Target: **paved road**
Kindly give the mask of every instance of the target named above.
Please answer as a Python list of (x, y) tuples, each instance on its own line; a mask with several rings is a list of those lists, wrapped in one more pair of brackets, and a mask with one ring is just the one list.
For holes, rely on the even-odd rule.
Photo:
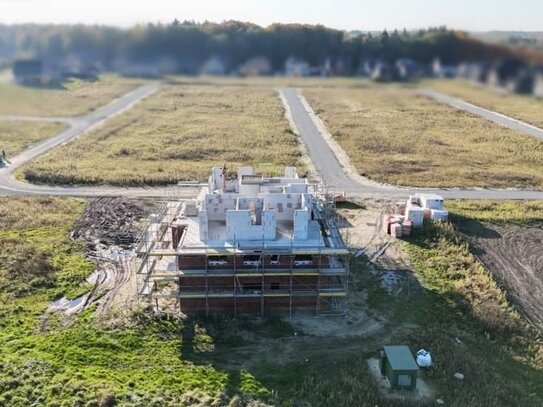
[(9, 116), (0, 117), (0, 119), (11, 120), (50, 121), (65, 122), (70, 125), (55, 136), (45, 140), (11, 158), (11, 165), (0, 169), (0, 195), (52, 195), (85, 197), (104, 196), (118, 196), (159, 197), (174, 194), (181, 196), (194, 196), (196, 189), (192, 188), (125, 188), (103, 187), (57, 187), (29, 184), (15, 180), (13, 176), (14, 170), (39, 156), (60, 145), (76, 138), (114, 116), (130, 108), (144, 98), (154, 93), (160, 87), (155, 82), (140, 87), (124, 95), (105, 106), (93, 112), (83, 116), (70, 118), (48, 118)]
[(302, 101), (295, 88), (282, 88), (278, 89), (286, 102), (297, 131), (305, 144), (316, 168), (326, 185), (333, 189), (346, 191), (351, 196), (357, 196), (361, 197), (374, 196), (403, 197), (415, 193), (436, 193), (442, 195), (446, 198), (457, 199), (543, 199), (543, 191), (538, 191), (483, 189), (457, 189), (403, 188), (385, 185), (379, 185), (369, 181), (354, 179), (339, 161), (331, 148), (319, 130), (318, 126), (307, 109), (308, 104)]
[(417, 93), (431, 98), (441, 103), (449, 105), (459, 110), (463, 110), (505, 127), (525, 133), (543, 140), (543, 129), (499, 113), (482, 108), (457, 98), (429, 89), (419, 89)]

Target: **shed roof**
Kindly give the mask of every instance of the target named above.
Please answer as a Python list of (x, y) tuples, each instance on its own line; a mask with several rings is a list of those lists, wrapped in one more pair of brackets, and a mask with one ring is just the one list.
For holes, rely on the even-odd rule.
[(401, 346), (384, 346), (383, 349), (390, 364), (393, 370), (420, 370), (408, 346), (403, 345)]

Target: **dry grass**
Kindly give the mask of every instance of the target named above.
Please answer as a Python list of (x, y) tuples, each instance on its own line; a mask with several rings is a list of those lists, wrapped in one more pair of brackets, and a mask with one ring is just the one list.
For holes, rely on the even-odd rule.
[(60, 148), (37, 160), (24, 169), (24, 175), (29, 181), (62, 184), (160, 185), (183, 180), (206, 180), (211, 166), (226, 164), (233, 170), (240, 165), (255, 165), (261, 172), (276, 174), (282, 172), (285, 165), (301, 165), (296, 138), (289, 128), (280, 99), (272, 89), (236, 87), (182, 86), (170, 85), (124, 114), (110, 120), (105, 126), (65, 147)]
[(356, 87), (361, 86), (366, 81), (356, 77), (298, 77), (276, 76), (234, 77), (236, 76), (173, 76), (168, 78), (168, 82), (173, 84), (194, 85), (230, 86), (239, 87), (261, 87), (265, 88), (276, 87), (300, 87), (304, 88), (309, 87)]
[(421, 85), (454, 96), (481, 107), (501, 113), (526, 122), (539, 127), (543, 127), (543, 115), (541, 114), (543, 107), (543, 101), (532, 96), (515, 94), (500, 90), (490, 88), (485, 86), (473, 84), (467, 81), (461, 80), (429, 80), (421, 82)]
[(121, 78), (111, 75), (105, 75), (95, 82), (88, 82), (77, 80), (72, 80), (64, 83), (62, 87), (54, 88), (25, 87), (10, 83), (0, 83), (0, 115), (55, 116), (64, 117), (82, 115), (108, 103), (136, 86), (140, 81)]
[(81, 200), (50, 197), (0, 197), (0, 229), (5, 231), (10, 230), (29, 229), (65, 226), (66, 223), (74, 222), (77, 216), (82, 212), (85, 202)]
[(361, 174), (381, 182), (422, 187), (494, 187), (543, 188), (543, 143), (536, 139), (502, 127), (469, 114), (435, 102), (415, 94), (408, 88), (397, 85), (367, 84), (364, 89), (334, 89), (306, 90), (305, 94), (310, 104), (325, 122), (329, 131), (349, 155), (353, 164)]
[(20, 122), (8, 122), (0, 120), (0, 150), (4, 149), (9, 160), (9, 158), (32, 145), (42, 140), (52, 136), (61, 131), (65, 126), (64, 124), (56, 123)]

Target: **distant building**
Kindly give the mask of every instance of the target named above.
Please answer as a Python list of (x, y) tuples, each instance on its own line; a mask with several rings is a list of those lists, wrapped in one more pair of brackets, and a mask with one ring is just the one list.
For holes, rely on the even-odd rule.
[(222, 59), (218, 57), (214, 56), (207, 59), (201, 67), (200, 72), (201, 75), (209, 75), (216, 76), (225, 75), (227, 71), (226, 65)]
[(504, 84), (499, 72), (496, 66), (490, 68), (487, 75), (487, 79), (486, 84), (492, 87), (502, 87)]
[(435, 58), (433, 62), (431, 68), (431, 73), (433, 77), (440, 78), (453, 78), (457, 76), (458, 72), (457, 68), (455, 66), (442, 64), (439, 58)]
[(534, 89), (534, 83), (535, 79), (534, 77), (534, 73), (527, 69), (523, 69), (516, 75), (508, 80), (506, 84), (506, 87), (509, 91), (521, 94), (532, 94)]
[(342, 75), (352, 75), (352, 61), (348, 58), (331, 56), (333, 57), (326, 58), (323, 68), (327, 76)]
[(272, 73), (272, 69), (271, 64), (268, 58), (261, 56), (251, 58), (244, 63), (239, 69), (239, 74), (243, 76), (254, 76), (269, 75)]
[(533, 95), (539, 98), (543, 98), (543, 72), (540, 71), (535, 74), (534, 78), (533, 91)]
[(412, 80), (421, 75), (422, 71), (420, 65), (415, 61), (411, 59), (407, 58), (403, 58), (396, 61), (396, 67), (399, 79), (403, 81), (408, 81)]
[(364, 77), (371, 77), (376, 65), (382, 61), (378, 59), (374, 58), (361, 58), (359, 62), (359, 65), (357, 71), (357, 75)]
[(42, 85), (45, 81), (44, 64), (42, 60), (19, 60), (14, 63), (13, 68), (13, 76), (17, 84), (24, 85)]
[(374, 68), (373, 73), (372, 71), (371, 79), (378, 82), (386, 82), (395, 81), (399, 79), (399, 75), (398, 70), (396, 66), (387, 62), (379, 62)]
[(481, 83), (486, 83), (490, 69), (490, 65), (478, 62), (462, 63), (458, 69), (458, 76), (471, 81)]
[(81, 53), (79, 54), (71, 54), (64, 58), (61, 64), (60, 70), (62, 78), (76, 78), (84, 80), (96, 80), (100, 71), (99, 65), (96, 61), (97, 58), (94, 57), (85, 53)]
[(293, 57), (289, 57), (285, 63), (285, 75), (290, 76), (297, 76), (299, 77), (308, 76), (312, 73), (309, 65), (306, 61)]

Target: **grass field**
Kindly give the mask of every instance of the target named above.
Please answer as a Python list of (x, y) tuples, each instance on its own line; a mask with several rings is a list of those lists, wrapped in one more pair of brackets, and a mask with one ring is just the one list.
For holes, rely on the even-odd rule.
[(19, 152), (40, 141), (54, 135), (63, 129), (65, 125), (60, 123), (28, 122), (22, 122), (4, 121), (0, 120), (0, 150), (4, 149), (8, 159)]
[(543, 100), (527, 95), (520, 95), (500, 90), (495, 90), (488, 87), (478, 85), (462, 80), (427, 80), (419, 84), (423, 87), (427, 87), (454, 96), (481, 107), (507, 115), (539, 127), (543, 127), (543, 117), (541, 113), (543, 106)]
[(238, 77), (232, 76), (172, 76), (167, 79), (169, 83), (187, 85), (210, 85), (217, 86), (252, 87), (261, 87), (265, 88), (289, 86), (306, 88), (304, 87), (348, 87), (346, 88), (362, 86), (367, 80), (356, 77), (302, 77), (270, 76)]
[(131, 79), (120, 78), (112, 75), (105, 75), (95, 82), (89, 82), (77, 80), (69, 80), (60, 87), (54, 88), (26, 87), (11, 83), (0, 83), (0, 115), (53, 116), (64, 117), (82, 115), (110, 102), (117, 97), (137, 86), (142, 81)]
[(543, 188), (543, 142), (422, 97), (399, 85), (380, 85), (368, 83), (364, 89), (306, 89), (304, 93), (312, 107), (324, 121), (329, 131), (347, 153), (359, 173), (377, 181), (401, 185), (425, 187), (494, 187)]
[(255, 165), (261, 172), (275, 174), (282, 173), (284, 165), (295, 165), (302, 167), (296, 138), (290, 129), (280, 100), (275, 91), (269, 88), (189, 86), (171, 85), (139, 104), (129, 111), (112, 119), (102, 127), (66, 146), (57, 149), (38, 159), (23, 170), (24, 176), (28, 181), (62, 184), (160, 185), (185, 180), (206, 180), (211, 167), (225, 164), (234, 172), (239, 165)]

